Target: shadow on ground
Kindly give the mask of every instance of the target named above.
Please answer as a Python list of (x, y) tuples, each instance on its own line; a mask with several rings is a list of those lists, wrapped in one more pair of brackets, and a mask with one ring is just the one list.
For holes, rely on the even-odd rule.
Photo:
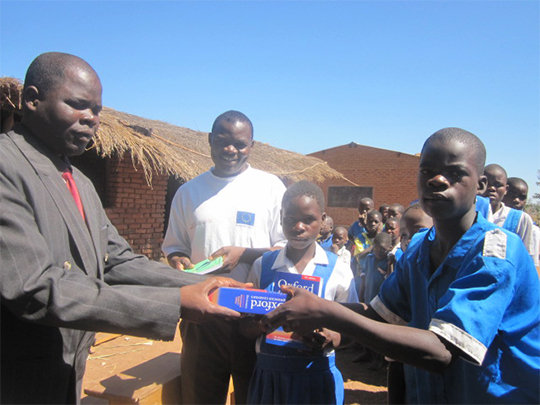
[(343, 376), (345, 383), (345, 404), (350, 405), (361, 404), (359, 405), (374, 404), (387, 404), (386, 366), (376, 371), (368, 369), (369, 362), (354, 363), (352, 360), (359, 354), (352, 348), (345, 349), (337, 351), (336, 356), (337, 365)]

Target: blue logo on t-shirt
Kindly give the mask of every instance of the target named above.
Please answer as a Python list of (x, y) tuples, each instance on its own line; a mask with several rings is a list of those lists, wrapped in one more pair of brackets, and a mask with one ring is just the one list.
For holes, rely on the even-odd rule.
[(242, 225), (248, 225), (253, 226), (254, 224), (255, 217), (255, 213), (246, 212), (242, 211), (237, 211), (236, 223)]

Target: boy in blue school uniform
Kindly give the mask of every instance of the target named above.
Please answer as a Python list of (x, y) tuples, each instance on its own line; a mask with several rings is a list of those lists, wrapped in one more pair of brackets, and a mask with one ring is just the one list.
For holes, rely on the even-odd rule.
[(349, 246), (351, 250), (351, 254), (354, 254), (354, 240), (359, 237), (366, 232), (366, 227), (367, 213), (374, 208), (374, 201), (368, 197), (364, 197), (359, 200), (358, 207), (358, 218), (349, 228), (348, 233), (349, 242)]
[(353, 241), (354, 244), (353, 259), (357, 261), (371, 253), (374, 237), (383, 230), (382, 214), (377, 209), (372, 209), (366, 214), (365, 227), (365, 231), (355, 237)]
[(324, 250), (331, 251), (333, 237), (334, 225), (334, 221), (330, 216), (326, 216), (324, 220), (318, 237), (317, 242)]
[[(358, 265), (361, 273), (359, 277), (355, 278), (355, 282), (360, 302), (369, 303), (379, 292), (381, 285), (390, 273), (391, 265), (390, 251), (392, 250), (392, 236), (384, 231), (375, 236), (373, 243), (373, 248), (371, 253), (359, 260)], [(385, 366), (385, 362), (383, 356), (365, 347), (357, 358), (352, 361), (356, 362), (371, 359), (368, 369), (373, 370), (378, 370)], [(388, 220), (395, 220), (395, 218), (389, 218)]]
[(400, 220), (394, 217), (390, 217), (384, 225), (383, 231), (391, 236), (392, 241), (391, 242), (392, 246), (391, 250), (389, 254), (390, 263), (391, 267), (390, 272), (392, 272), (394, 267), (395, 262), (399, 260), (403, 253), (403, 249), (401, 247), (400, 239), (401, 235), (400, 224)]
[(507, 180), (507, 191), (503, 198), (503, 203), (507, 206), (516, 210), (523, 211), (527, 202), (528, 192), (528, 185), (525, 180), (517, 177), (509, 177)]
[(487, 178), (487, 187), (484, 196), (489, 198), (490, 202), (491, 210), (487, 218), (491, 222), (505, 229), (517, 234), (520, 237), (532, 258), (536, 266), (538, 266), (538, 246), (535, 240), (534, 233), (534, 225), (531, 217), (525, 212), (508, 207), (503, 203), (503, 199), (506, 194), (508, 189), (507, 180), (507, 174), (504, 168), (497, 164), (490, 164), (485, 167), (484, 174)]
[[(267, 253), (255, 261), (248, 276), (249, 282), (253, 282), (254, 288), (260, 288), (272, 291), (279, 291), (279, 285), (283, 282), (299, 284), (314, 290), (309, 283), (314, 280), (318, 286), (318, 294), (322, 299), (343, 302), (358, 302), (349, 263), (339, 260), (336, 254), (322, 249), (316, 242), (324, 216), (324, 196), (322, 190), (315, 184), (305, 181), (301, 181), (290, 186), (285, 193), (282, 201), (282, 227), (288, 243), (283, 249)], [(269, 336), (261, 335), (260, 323), (253, 321), (250, 326), (248, 318), (243, 328), (248, 336), (260, 336), (257, 342), (257, 363), (250, 383), (248, 404), (342, 404), (344, 396), (343, 379), (335, 364), (334, 348), (340, 343), (340, 334), (331, 331), (319, 329), (301, 335), (301, 344), (297, 341), (287, 342), (287, 345), (276, 345)]]
[(392, 248), (392, 239), (389, 234), (384, 232), (376, 235), (373, 241), (373, 248), (371, 253), (359, 260), (358, 266), (360, 274), (359, 279), (355, 278), (359, 300), (363, 302), (369, 303), (378, 293), (381, 285), (388, 275), (390, 269), (389, 264), (389, 254)]
[(418, 179), (418, 188), (421, 206), (433, 219), (434, 227), (415, 236), (399, 262), (396, 270), (384, 283), (378, 296), (368, 305), (357, 305), (354, 312), (342, 305), (322, 301), (304, 291), (287, 287), (283, 289), (294, 297), (266, 316), (266, 324), (269, 329), (283, 324), (286, 329), (293, 328), (300, 333), (322, 326), (353, 336), (363, 344), (389, 357), (405, 363), (406, 401), (416, 403), (539, 403), (540, 339), (539, 280), (532, 261), (519, 237), (489, 222), (475, 211), (475, 194), (486, 189), (487, 180), (483, 173), (485, 149), (481, 141), (471, 133), (458, 128), (445, 128), (429, 137), (422, 149)]
[[(503, 203), (508, 207), (512, 208), (519, 211), (524, 211), (527, 200), (529, 187), (525, 180), (517, 177), (509, 177), (507, 181), (508, 189), (503, 199)], [(539, 265), (540, 261), (540, 227), (533, 221), (533, 243), (537, 250), (536, 253), (536, 259), (533, 260), (540, 274), (540, 269)]]

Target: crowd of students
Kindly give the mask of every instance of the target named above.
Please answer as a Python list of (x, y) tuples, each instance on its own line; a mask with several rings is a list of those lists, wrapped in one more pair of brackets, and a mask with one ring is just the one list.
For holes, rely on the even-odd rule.
[[(354, 275), (359, 299), (364, 302), (368, 302), (376, 295), (382, 282), (394, 269), (395, 263), (403, 254), (412, 236), (421, 230), (430, 228), (433, 224), (432, 219), (424, 211), (418, 201), (414, 201), (406, 208), (398, 203), (380, 205), (378, 209), (374, 209), (374, 201), (366, 196), (359, 201), (358, 219), (349, 226), (345, 243), (346, 249), (337, 250), (342, 244), (341, 234), (334, 238), (333, 219), (327, 216), (317, 241), (324, 249), (333, 251), (341, 256), (351, 257), (350, 262)], [(540, 254), (540, 228), (524, 210), (528, 195), (528, 185), (523, 179), (516, 177), (507, 178), (506, 172), (500, 165), (493, 164), (486, 166), (484, 173), (488, 180), (488, 186), (485, 192), (478, 196), (486, 208), (483, 213), (488, 220), (520, 236), (536, 266), (538, 266)], [(366, 293), (366, 285), (370, 292)], [(387, 233), (389, 237), (382, 236)]]

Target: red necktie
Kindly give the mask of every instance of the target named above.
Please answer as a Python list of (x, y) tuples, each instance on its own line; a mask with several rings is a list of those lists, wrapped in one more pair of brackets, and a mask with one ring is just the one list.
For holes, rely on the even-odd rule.
[(82, 204), (77, 187), (74, 180), (70, 170), (68, 169), (62, 173), (62, 178), (65, 180), (67, 187), (71, 193), (80, 212), (83, 219), (84, 221), (85, 219), (84, 210)]

